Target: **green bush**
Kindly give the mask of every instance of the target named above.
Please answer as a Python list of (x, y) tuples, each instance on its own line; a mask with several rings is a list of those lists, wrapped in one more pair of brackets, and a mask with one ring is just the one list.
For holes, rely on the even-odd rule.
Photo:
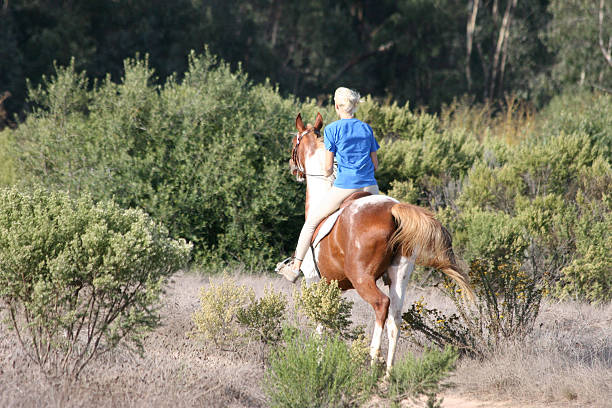
[(502, 211), (485, 211), (477, 209), (471, 209), (459, 215), (450, 223), (454, 228), (453, 241), (468, 262), (479, 257), (494, 259), (516, 260), (521, 258), (529, 243), (525, 240), (522, 227), (515, 218)]
[(123, 210), (111, 202), (94, 203), (87, 196), (73, 201), (66, 193), (50, 193), (40, 189), (25, 193), (14, 188), (0, 190), (0, 298), (8, 319), (27, 355), (49, 373), (77, 376), (91, 359), (123, 342), (141, 348), (143, 335), (158, 323), (157, 307), (164, 279), (186, 264), (191, 247), (184, 242), (170, 239), (166, 230), (154, 222), (141, 210)]
[(446, 204), (453, 196), (449, 190), (453, 188), (456, 181), (463, 178), (481, 154), (481, 149), (476, 140), (467, 133), (459, 131), (439, 132), (431, 130), (423, 135), (423, 139), (409, 138), (404, 139), (380, 138), (381, 146), (379, 153), (380, 168), (376, 175), (377, 179), (382, 190), (387, 191), (393, 188), (397, 188), (397, 183), (412, 181), (418, 187), (419, 197), (419, 202), (436, 206)]
[(523, 180), (512, 167), (508, 166), (498, 167), (493, 167), (482, 162), (477, 162), (469, 171), (467, 175), (467, 182), (457, 200), (457, 205), (469, 211), (477, 209), (492, 211), (502, 211), (510, 215), (514, 210), (515, 204), (515, 200), (525, 193), (526, 186)]
[(481, 154), (481, 149), (475, 137), (461, 129), (442, 129), (436, 116), (421, 112), (416, 113), (410, 110), (409, 105), (400, 106), (395, 103), (382, 105), (375, 102), (369, 97), (360, 105), (357, 116), (371, 125), (381, 145), (379, 152), (380, 167), (376, 175), (381, 190), (386, 191), (391, 195), (411, 202), (443, 204), (447, 201), (448, 183), (462, 178)]
[(352, 322), (350, 318), (353, 304), (353, 302), (342, 297), (342, 291), (338, 286), (338, 281), (334, 281), (328, 282), (324, 279), (309, 285), (302, 279), (300, 291), (294, 290), (294, 299), (296, 299), (296, 306), (297, 312), (306, 316), (309, 320), (311, 326), (319, 326), (329, 334), (339, 335), (343, 338), (350, 339), (354, 339), (358, 338), (362, 335), (363, 331), (362, 327), (351, 328)]
[(587, 135), (590, 141), (602, 156), (609, 158), (612, 153), (612, 94), (601, 92), (589, 92), (581, 91), (577, 92), (573, 90), (554, 97), (550, 102), (541, 112), (537, 131), (541, 138), (545, 138), (550, 135), (567, 134), (582, 134)]
[(370, 97), (366, 97), (364, 101), (359, 104), (359, 109), (356, 114), (360, 119), (370, 124), (376, 136), (379, 140), (386, 139), (397, 140), (395, 139), (418, 140), (422, 140), (432, 134), (438, 132), (440, 125), (438, 120), (435, 116), (422, 111), (417, 113), (413, 112), (410, 108), (408, 104), (401, 106), (394, 102), (389, 104), (381, 104), (375, 101)]
[(15, 146), (9, 129), (4, 131), (0, 131), (0, 187), (7, 187), (13, 185), (16, 180), (16, 176), (13, 161)]
[(579, 209), (581, 214), (574, 229), (576, 236), (576, 257), (561, 272), (561, 277), (556, 289), (562, 297), (570, 296), (594, 302), (609, 302), (612, 298), (612, 204), (609, 197), (605, 196), (603, 201), (589, 201), (579, 192), (578, 197)]
[(423, 395), (428, 397), (428, 406), (434, 406), (438, 403), (436, 395), (448, 385), (443, 382), (455, 368), (455, 363), (459, 355), (452, 347), (447, 347), (442, 351), (431, 349), (426, 350), (422, 357), (417, 359), (414, 355), (409, 354), (396, 364), (392, 368), (388, 382), (387, 397), (394, 405), (398, 406), (401, 401), (408, 398), (417, 398)]
[(363, 353), (353, 354), (349, 346), (337, 337), (306, 336), (298, 332), (287, 331), (285, 344), (272, 353), (265, 375), (264, 388), (270, 407), (356, 407), (372, 394), (379, 374), (378, 370), (370, 366), (367, 355), (364, 357)]
[(576, 133), (568, 134), (562, 133), (541, 141), (530, 141), (519, 147), (511, 165), (517, 174), (520, 174), (527, 188), (525, 194), (531, 197), (549, 194), (570, 194), (570, 199), (581, 168), (590, 166), (599, 155), (588, 135)]
[(390, 183), (389, 189), (386, 194), (400, 201), (410, 203), (415, 205), (419, 203), (421, 195), (421, 191), (419, 187), (415, 186), (414, 182), (412, 180), (404, 181), (395, 180)]
[[(593, 162), (592, 166), (588, 167), (584, 167), (580, 169), (578, 179), (578, 189), (586, 200), (600, 202), (605, 205), (608, 199), (609, 188), (612, 183), (612, 162), (603, 156), (598, 156)], [(575, 201), (578, 201), (577, 196)]]
[(522, 261), (525, 268), (531, 270), (533, 274), (544, 278), (549, 287), (554, 287), (559, 278), (559, 271), (563, 268), (576, 256), (575, 249), (575, 228), (578, 217), (575, 203), (566, 201), (562, 196), (555, 194), (540, 195), (531, 200), (521, 198), (517, 200), (515, 221), (521, 226), (525, 237), (529, 244), (524, 253)]
[(272, 345), (276, 344), (281, 340), (282, 332), (282, 326), (285, 316), (287, 301), (284, 295), (278, 292), (273, 291), (271, 286), (265, 289), (263, 297), (254, 301), (249, 305), (237, 311), (237, 321), (244, 327), (251, 336), (266, 345)]
[[(478, 162), (468, 171), (468, 182), (464, 187), (456, 203), (467, 210), (474, 207), (485, 209), (495, 209), (511, 214), (515, 211), (516, 200), (523, 196), (531, 199), (548, 194), (564, 195), (569, 199), (573, 199), (581, 170), (592, 166), (599, 156), (588, 137), (583, 134), (561, 134), (542, 141), (528, 141), (513, 150), (512, 160), (501, 165)], [(491, 160), (497, 164), (497, 159)]]

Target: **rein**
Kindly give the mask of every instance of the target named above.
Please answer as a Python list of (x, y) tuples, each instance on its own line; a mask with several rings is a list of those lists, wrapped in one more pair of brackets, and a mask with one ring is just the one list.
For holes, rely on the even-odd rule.
[(299, 160), (298, 150), (301, 141), (304, 136), (313, 131), (319, 138), (321, 132), (313, 128), (309, 128), (300, 133), (296, 135), (297, 139), (296, 143), (292, 150), (291, 159), (296, 166), (296, 173), (299, 178), (305, 178), (306, 176), (327, 178), (327, 176), (323, 174), (313, 174), (307, 173), (300, 159)]

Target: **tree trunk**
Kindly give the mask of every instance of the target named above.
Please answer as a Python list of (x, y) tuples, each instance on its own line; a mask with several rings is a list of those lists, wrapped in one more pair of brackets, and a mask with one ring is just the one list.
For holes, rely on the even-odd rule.
[(505, 70), (506, 61), (507, 59), (508, 41), (510, 30), (508, 29), (505, 33), (503, 46), (502, 51), (502, 57), (499, 71), (500, 71), (498, 84), (499, 82), (499, 90), (503, 90), (503, 85)]
[(271, 26), (270, 43), (272, 49), (276, 46), (280, 22), (282, 15), (282, 1), (275, 0), (273, 5), (271, 15)]
[(494, 0), (493, 2), (492, 9), (492, 14), (493, 20), (496, 24), (496, 26), (499, 19), (499, 13), (498, 0)]
[(483, 98), (487, 100), (487, 94), (488, 90), (487, 86), (489, 79), (490, 71), (489, 73), (489, 68), (486, 63), (485, 54), (482, 48), (482, 46), (478, 41), (476, 44), (477, 51), (478, 49), (478, 54), (479, 54), (483, 72), (483, 84), (484, 82), (483, 91)]
[[(600, 0), (599, 15), (598, 14), (599, 20), (599, 46), (602, 53), (604, 57), (608, 64), (612, 67), (612, 57), (610, 51), (610, 47), (606, 48), (604, 45), (603, 36), (603, 32), (604, 10), (604, 0)], [(612, 43), (612, 37), (609, 42), (609, 44)]]
[(468, 91), (471, 91), (472, 85), (471, 70), (470, 66), (472, 50), (473, 42), (473, 38), (475, 29), (476, 21), (479, 5), (479, 0), (473, 0), (472, 9), (471, 15), (467, 25), (466, 34), (467, 43), (466, 68), (466, 76), (468, 88)]
[(518, 0), (509, 0), (506, 8), (500, 29), (493, 59), (493, 63), (491, 71), (491, 80), (489, 84), (489, 98), (493, 98), (496, 86), (495, 86), (498, 76), (498, 71), (500, 71), (500, 58), (504, 44), (508, 37), (508, 32), (512, 18), (512, 10), (517, 4)]

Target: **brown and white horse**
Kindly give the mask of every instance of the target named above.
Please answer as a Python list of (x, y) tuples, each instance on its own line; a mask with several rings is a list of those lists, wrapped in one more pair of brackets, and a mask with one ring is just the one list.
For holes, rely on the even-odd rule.
[[(416, 265), (420, 265), (437, 268), (454, 280), (466, 295), (471, 298), (473, 294), (467, 275), (457, 264), (452, 248), (451, 236), (430, 211), (414, 205), (403, 203), (384, 195), (370, 195), (354, 199), (348, 203), (331, 231), (319, 244), (318, 268), (322, 276), (328, 281), (337, 280), (339, 287), (345, 290), (354, 288), (362, 298), (372, 306), (375, 312), (376, 320), (370, 348), (371, 356), (374, 362), (379, 357), (383, 327), (386, 322), (389, 342), (387, 358), (387, 374), (392, 367), (400, 328), (402, 307), (408, 280)], [(306, 178), (306, 215), (311, 207), (316, 204), (331, 186), (330, 181), (324, 177), (324, 145), (320, 133), (323, 123), (321, 115), (317, 114), (315, 125), (305, 126), (299, 113), (296, 119), (297, 134), (294, 138), (290, 164), (291, 172), (300, 181)], [(389, 297), (378, 288), (376, 281), (386, 273), (389, 283)]]

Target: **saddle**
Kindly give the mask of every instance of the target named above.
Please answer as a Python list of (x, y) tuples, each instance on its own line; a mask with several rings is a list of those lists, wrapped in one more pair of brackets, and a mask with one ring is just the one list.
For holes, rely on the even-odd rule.
[[(329, 233), (335, 224), (335, 222), (341, 213), (343, 209), (349, 205), (353, 201), (360, 198), (371, 195), (371, 193), (367, 192), (358, 191), (350, 195), (343, 201), (338, 210), (328, 216), (321, 221), (315, 230), (313, 236), (311, 240), (311, 245), (315, 245), (315, 241), (317, 243)], [(333, 222), (329, 222), (327, 221), (333, 219)], [(323, 236), (319, 236), (320, 231)]]

